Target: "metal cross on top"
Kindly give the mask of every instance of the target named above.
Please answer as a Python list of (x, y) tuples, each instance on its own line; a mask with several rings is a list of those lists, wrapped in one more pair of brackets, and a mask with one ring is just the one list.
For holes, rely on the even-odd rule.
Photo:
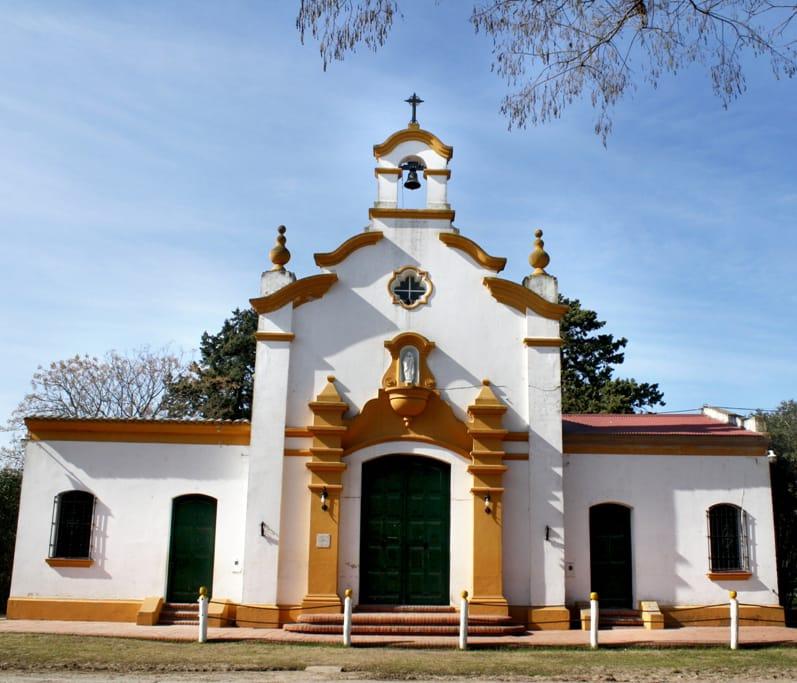
[(418, 105), (424, 102), (423, 100), (418, 97), (415, 92), (411, 97), (404, 101), (408, 103), (412, 106), (412, 118), (409, 124), (418, 124), (416, 116), (416, 109)]

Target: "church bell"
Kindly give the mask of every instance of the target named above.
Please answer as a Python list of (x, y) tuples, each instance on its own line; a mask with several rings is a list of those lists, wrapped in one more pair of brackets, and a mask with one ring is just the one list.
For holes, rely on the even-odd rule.
[(404, 187), (409, 190), (415, 190), (421, 187), (418, 177), (418, 171), (424, 169), (423, 165), (415, 161), (408, 161), (399, 167), (408, 171), (406, 183), (404, 183)]
[(412, 190), (420, 188), (420, 183), (417, 175), (417, 171), (413, 169), (409, 171), (407, 179), (403, 186), (407, 189)]

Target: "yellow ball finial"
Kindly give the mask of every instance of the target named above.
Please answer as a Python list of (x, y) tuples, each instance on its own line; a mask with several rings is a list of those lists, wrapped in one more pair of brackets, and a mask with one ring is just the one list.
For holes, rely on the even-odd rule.
[(737, 596), (737, 592), (732, 590), (733, 591), (729, 591), (729, 595), (730, 599), (735, 599)]
[(351, 588), (347, 588), (344, 592), (344, 597), (351, 597), (352, 595), (352, 590)]
[(599, 598), (599, 597), (597, 592), (591, 592), (590, 595), (590, 600), (598, 600)]
[(461, 593), (461, 598), (463, 599), (467, 599), (469, 595), (468, 591), (467, 590), (463, 590)]
[(208, 589), (204, 586), (200, 586), (199, 591), (199, 596), (202, 597), (206, 597), (208, 593)]
[(534, 249), (529, 257), (529, 263), (534, 269), (532, 275), (540, 275), (547, 274), (545, 270), (546, 266), (550, 263), (550, 257), (544, 249), (544, 241), (541, 239), (544, 232), (540, 229), (535, 230), (535, 236)]
[(290, 251), (285, 246), (286, 240), (285, 233), (287, 228), (283, 225), (278, 226), (278, 234), (275, 246), (270, 250), (269, 255), (270, 259), (273, 264), (272, 270), (281, 271), (285, 270), (284, 266), (288, 263), (291, 257)]

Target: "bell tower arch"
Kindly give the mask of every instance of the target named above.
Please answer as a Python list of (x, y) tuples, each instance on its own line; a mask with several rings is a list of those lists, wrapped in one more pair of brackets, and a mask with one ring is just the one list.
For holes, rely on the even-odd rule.
[(377, 197), (374, 206), (374, 210), (405, 211), (416, 211), (412, 209), (399, 209), (398, 204), (399, 182), (409, 191), (426, 190), (425, 210), (450, 211), (447, 194), (447, 185), (451, 174), (448, 164), (453, 155), (453, 148), (445, 144), (433, 134), (421, 128), (416, 116), (416, 107), (423, 101), (414, 94), (407, 101), (412, 107), (412, 118), (407, 127), (392, 134), (382, 144), (373, 146), (376, 160)]

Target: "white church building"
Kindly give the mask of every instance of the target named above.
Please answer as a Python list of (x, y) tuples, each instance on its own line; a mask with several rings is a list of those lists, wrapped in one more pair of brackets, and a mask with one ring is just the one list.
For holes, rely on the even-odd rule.
[[(738, 591), (742, 618), (783, 624), (778, 599), (767, 437), (757, 421), (706, 408), (702, 414), (562, 415), (559, 324), (564, 313), (539, 230), (529, 259), (532, 271), (519, 283), (499, 276), (506, 263), (458, 231), (447, 195), (453, 149), (418, 124), (412, 122), (374, 147), (376, 192), (368, 227), (331, 250), (314, 254), (318, 273), (299, 279), (286, 269), (290, 257), (282, 227), (252, 305), (259, 315), (252, 421), (30, 419), (8, 618), (110, 620), (155, 624), (170, 604), (195, 602), (199, 585), (210, 588), (212, 624), (269, 626), (337, 624), (346, 588), (362, 613), (408, 610), (451, 612), (468, 590), (473, 618), (532, 629), (568, 629), (592, 591), (598, 592), (603, 607), (650, 627), (718, 623), (727, 616), (728, 590)], [(401, 184), (427, 193), (424, 209), (399, 208)]]

